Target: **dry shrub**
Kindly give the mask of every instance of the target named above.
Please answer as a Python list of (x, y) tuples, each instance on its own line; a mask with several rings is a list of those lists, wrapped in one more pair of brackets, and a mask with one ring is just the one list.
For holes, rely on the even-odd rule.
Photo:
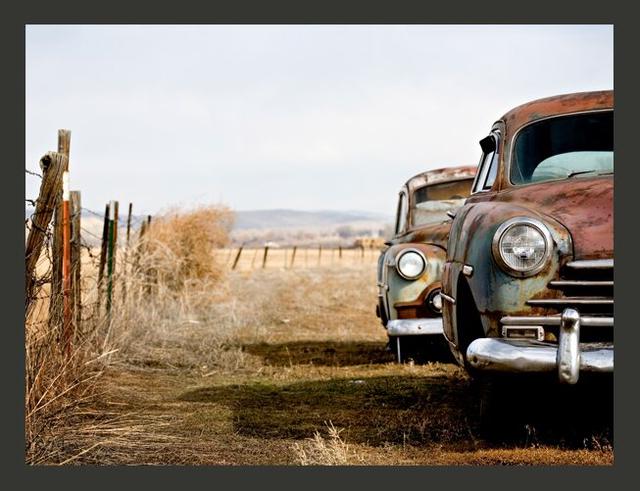
[(352, 451), (350, 451), (348, 444), (344, 441), (340, 435), (343, 429), (337, 429), (330, 420), (329, 423), (325, 422), (327, 437), (323, 437), (317, 430), (312, 437), (301, 443), (294, 443), (293, 448), (297, 463), (304, 466), (311, 465), (340, 466), (345, 465), (363, 464), (362, 459)]
[(233, 216), (230, 210), (224, 207), (203, 207), (187, 211), (172, 210), (154, 220), (144, 237), (141, 253), (141, 268), (149, 274), (149, 279), (155, 283), (159, 283), (174, 291), (182, 289), (187, 283), (195, 281), (217, 281), (222, 275), (223, 269), (213, 258), (213, 250), (224, 247), (228, 242)]
[(240, 350), (227, 349), (226, 343), (235, 326), (236, 318), (223, 303), (227, 296), (223, 265), (216, 261), (214, 250), (227, 244), (232, 218), (230, 210), (223, 207), (202, 207), (192, 210), (173, 210), (155, 219), (131, 255), (131, 266), (124, 269), (122, 279), (128, 295), (113, 308), (109, 344), (114, 348), (120, 349), (118, 360), (144, 366), (194, 368), (209, 370), (219, 367), (234, 368), (243, 363), (243, 355)]

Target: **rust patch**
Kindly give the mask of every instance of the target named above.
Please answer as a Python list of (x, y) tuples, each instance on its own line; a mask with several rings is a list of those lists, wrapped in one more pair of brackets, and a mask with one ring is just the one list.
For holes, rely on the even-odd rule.
[(501, 119), (508, 125), (508, 133), (513, 133), (521, 126), (535, 120), (547, 117), (592, 110), (609, 109), (613, 109), (613, 91), (609, 90), (605, 91), (598, 91), (567, 94), (540, 99), (526, 103), (515, 108), (506, 113)]

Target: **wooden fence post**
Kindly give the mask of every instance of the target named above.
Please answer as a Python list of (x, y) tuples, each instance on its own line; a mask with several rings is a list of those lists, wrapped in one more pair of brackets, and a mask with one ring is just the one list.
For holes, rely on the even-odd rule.
[[(60, 324), (61, 319), (61, 314), (58, 303), (62, 296), (62, 228), (62, 190), (60, 186), (57, 191), (57, 196), (54, 217), (53, 231), (52, 254), (51, 290), (50, 313), (50, 322), (54, 325)], [(70, 139), (72, 133), (68, 130), (60, 129), (58, 132), (58, 153), (66, 156), (63, 171), (69, 171)]]
[(71, 258), (72, 292), (71, 292), (73, 308), (75, 314), (73, 335), (74, 339), (77, 331), (81, 328), (82, 314), (82, 306), (81, 263), (82, 254), (81, 243), (81, 191), (70, 191), (71, 225)]
[(342, 247), (340, 244), (339, 249), (339, 258), (341, 261), (342, 257)]
[(264, 250), (263, 262), (262, 266), (263, 270), (266, 266), (268, 253), (269, 247), (268, 245), (265, 245)]
[(103, 223), (103, 228), (101, 246), (101, 250), (98, 274), (98, 288), (97, 309), (98, 315), (100, 312), (101, 301), (102, 295), (102, 288), (107, 255), (108, 250), (109, 232), (110, 203), (107, 203), (105, 207), (105, 213)]
[(292, 255), (291, 259), (290, 268), (293, 269), (294, 265), (295, 258), (296, 256), (297, 246), (294, 246), (292, 251)]
[(69, 357), (71, 353), (73, 322), (74, 316), (72, 298), (71, 246), (71, 224), (70, 201), (69, 178), (69, 171), (64, 171), (63, 176), (62, 215), (62, 286), (63, 308), (63, 324), (62, 337), (65, 356)]
[(318, 267), (321, 263), (322, 247), (322, 245), (319, 245), (318, 262)]
[(43, 175), (38, 197), (36, 201), (35, 209), (31, 219), (31, 228), (28, 235), (25, 251), (25, 313), (28, 314), (32, 301), (36, 265), (39, 260), (47, 228), (53, 216), (57, 205), (58, 191), (61, 187), (63, 174), (67, 159), (65, 155), (54, 152), (49, 152), (40, 159), (40, 165)]
[(107, 314), (110, 321), (110, 315), (111, 311), (114, 285), (114, 278), (116, 262), (117, 240), (117, 226), (118, 214), (117, 216), (118, 205), (118, 201), (112, 201), (110, 205), (109, 227), (107, 259), (107, 297), (106, 304)]
[(238, 251), (232, 266), (232, 270), (235, 270), (240, 258), (241, 254), (243, 250), (244, 245), (241, 245)]

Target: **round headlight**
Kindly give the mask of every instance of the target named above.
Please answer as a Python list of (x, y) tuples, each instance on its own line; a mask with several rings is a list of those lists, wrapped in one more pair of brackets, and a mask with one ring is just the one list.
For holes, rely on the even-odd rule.
[(396, 262), (397, 272), (404, 278), (410, 280), (416, 279), (424, 272), (426, 265), (426, 260), (423, 255), (423, 254), (416, 250), (412, 249), (401, 253)]
[(442, 304), (441, 289), (437, 288), (431, 292), (427, 298), (427, 303), (433, 312), (437, 314), (442, 314)]
[(542, 222), (534, 219), (522, 217), (517, 217), (506, 221), (498, 229), (494, 237), (492, 246), (494, 257), (500, 266), (509, 273), (516, 276), (530, 276), (542, 270), (546, 264), (551, 254), (552, 242), (549, 230)]

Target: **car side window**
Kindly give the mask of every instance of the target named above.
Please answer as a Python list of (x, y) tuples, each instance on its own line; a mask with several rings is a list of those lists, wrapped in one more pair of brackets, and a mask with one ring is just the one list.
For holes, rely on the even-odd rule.
[(494, 132), (480, 141), (482, 152), (475, 181), (473, 185), (472, 195), (474, 193), (490, 190), (494, 183), (497, 176), (498, 164), (498, 155), (497, 151), (498, 145), (498, 133)]
[(407, 201), (406, 194), (402, 191), (399, 195), (398, 207), (397, 208), (396, 227), (395, 231), (396, 235), (402, 233), (404, 230), (406, 225), (407, 205)]

